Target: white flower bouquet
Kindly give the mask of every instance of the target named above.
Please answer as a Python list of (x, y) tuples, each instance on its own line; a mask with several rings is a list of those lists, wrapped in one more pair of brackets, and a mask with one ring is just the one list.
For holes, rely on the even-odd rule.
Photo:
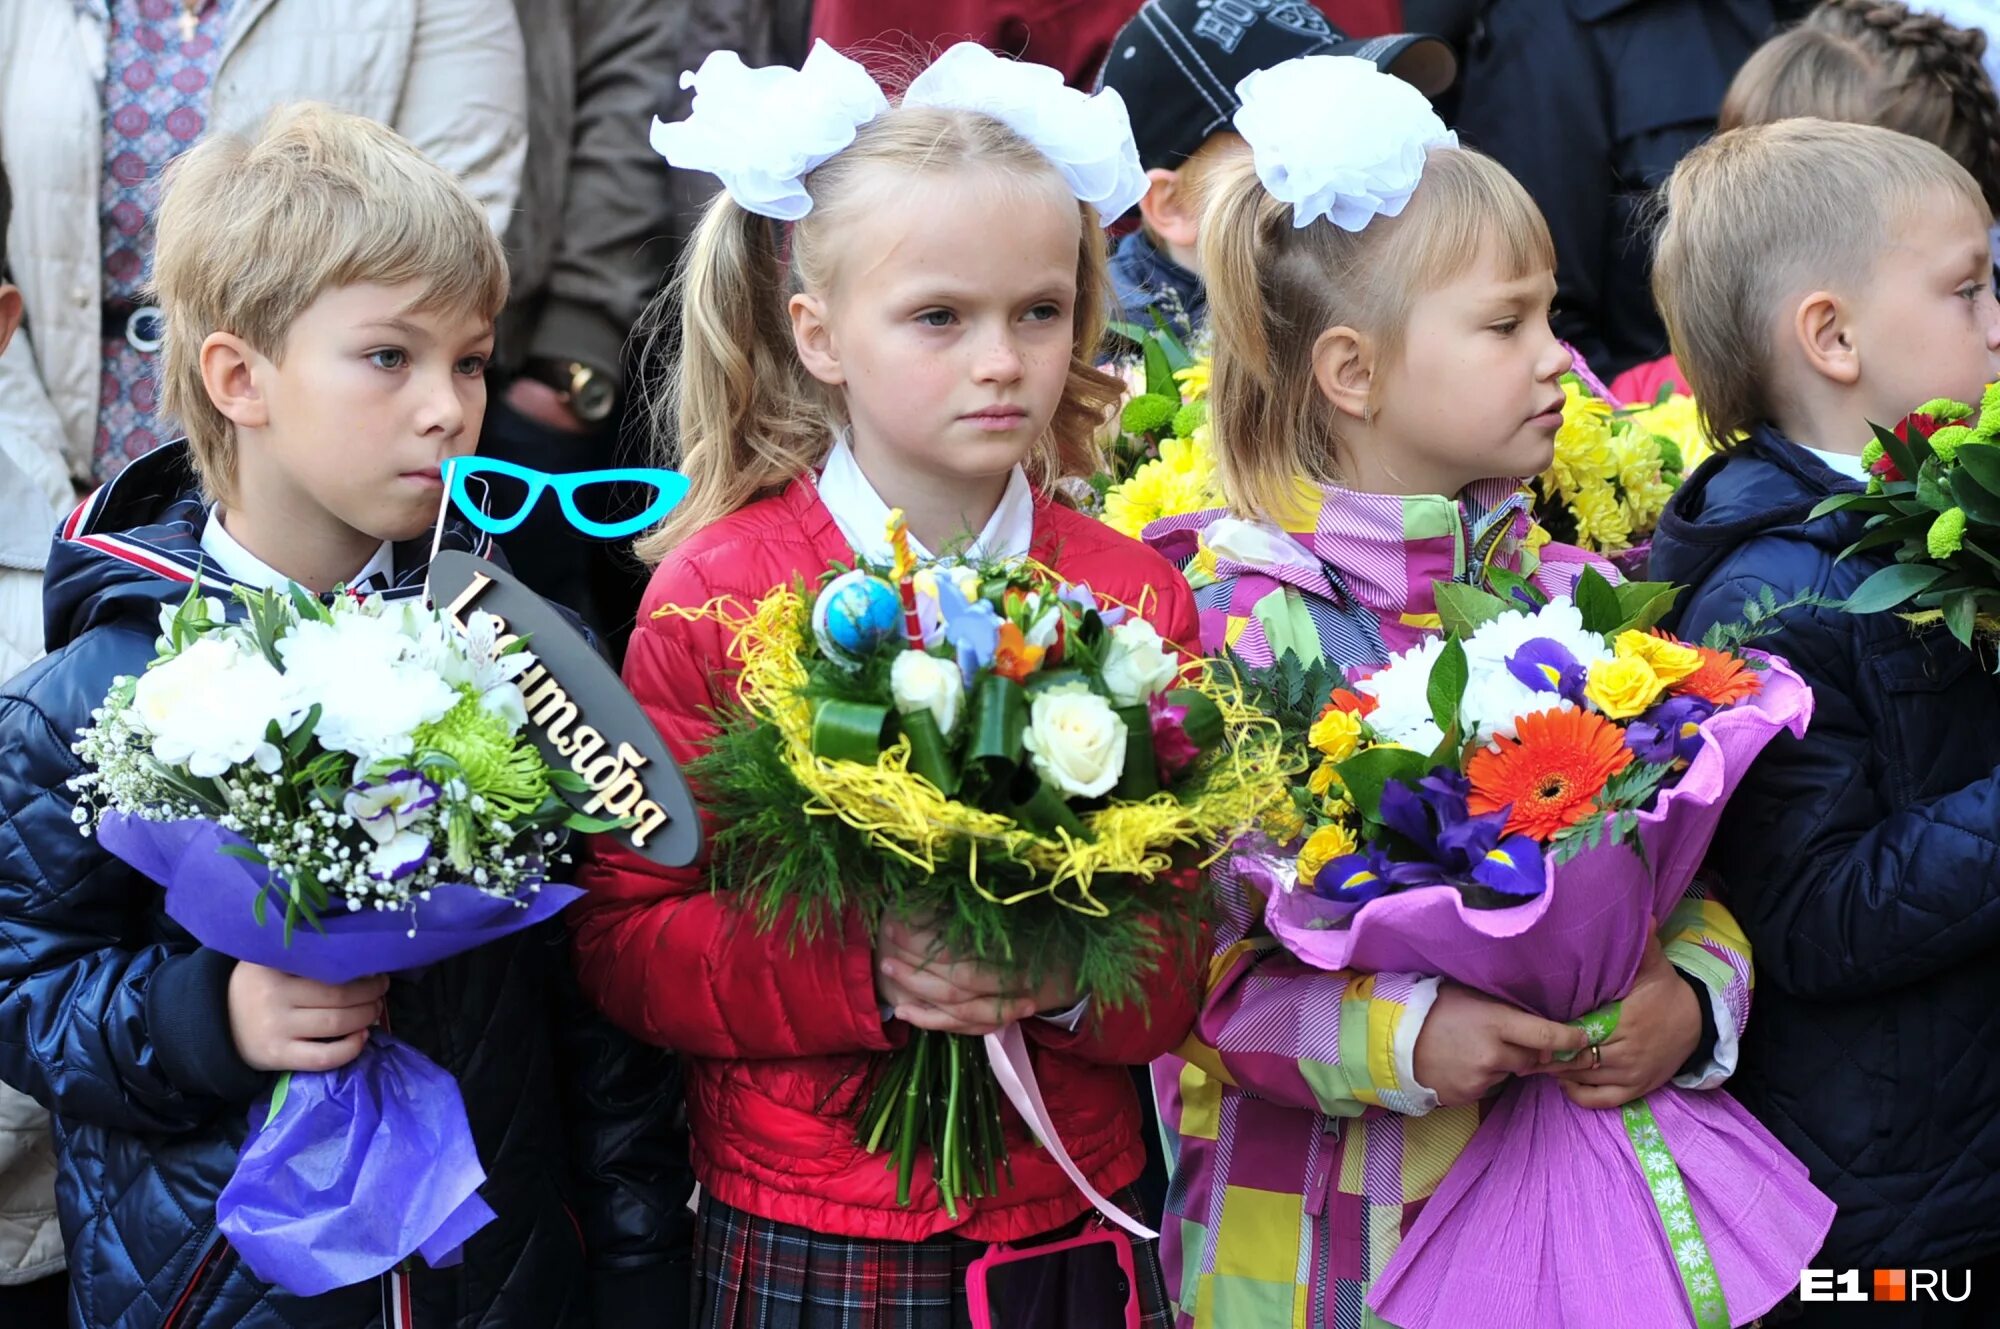
[[(156, 657), (141, 676), (118, 678), (74, 746), (87, 768), (72, 780), (80, 830), (166, 889), (165, 911), (199, 943), (233, 957), (332, 984), (435, 964), (548, 918), (581, 892), (543, 879), (569, 831), (608, 829), (617, 824), (583, 815), (564, 796), (589, 789), (576, 772), (553, 769), (528, 735), (520, 678), (535, 659), (489, 615), (473, 615), (465, 633), (422, 604), (338, 595), (327, 605), (301, 591), (237, 592), (241, 615), (196, 591), (163, 611)], [(253, 1131), (217, 1205), (218, 1225), (255, 1274), (302, 1296), (371, 1278), (416, 1253), (439, 1265), (494, 1214), (475, 1193), (484, 1178), (455, 1081), (418, 1052), (378, 1029), (355, 1061), (337, 1071), (281, 1076), (251, 1115)], [(397, 1186), (363, 1184), (389, 1170)]]

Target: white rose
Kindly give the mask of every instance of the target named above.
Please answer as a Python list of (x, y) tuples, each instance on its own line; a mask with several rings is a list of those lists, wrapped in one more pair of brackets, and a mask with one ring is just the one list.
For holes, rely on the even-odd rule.
[(941, 732), (949, 735), (956, 723), (963, 703), (963, 682), (960, 668), (956, 661), (943, 659), (921, 651), (907, 650), (898, 654), (892, 667), (890, 680), (892, 696), (899, 711), (906, 714), (927, 710), (933, 715)]
[(1027, 644), (1047, 650), (1055, 645), (1060, 634), (1062, 616), (1060, 606), (1052, 602), (1045, 603), (1045, 598), (1039, 593), (1033, 593), (1028, 598), (1026, 604), (1030, 624), (1024, 635)]
[(1126, 726), (1104, 698), (1079, 683), (1047, 689), (1033, 697), (1024, 742), (1037, 772), (1065, 794), (1092, 798), (1103, 794), (1115, 785), (1123, 772), (1127, 741)]
[(1145, 703), (1151, 696), (1169, 689), (1179, 674), (1179, 658), (1165, 644), (1155, 628), (1144, 620), (1130, 619), (1111, 629), (1109, 646), (1101, 670), (1102, 680), (1117, 705), (1126, 706)]
[(132, 701), (134, 715), (151, 738), (152, 755), (167, 766), (185, 766), (195, 777), (218, 777), (240, 763), (253, 761), (265, 771), (278, 769), (279, 751), (267, 741), (268, 727), (275, 720), (284, 735), (296, 729), (304, 713), (286, 679), (262, 656), (206, 635), (169, 660), (146, 672), (136, 683)]

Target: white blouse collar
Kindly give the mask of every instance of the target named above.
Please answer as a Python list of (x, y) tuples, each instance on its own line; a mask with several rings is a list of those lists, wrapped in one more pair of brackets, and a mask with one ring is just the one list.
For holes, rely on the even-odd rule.
[[(837, 437), (818, 481), (819, 495), (856, 557), (879, 563), (894, 561), (886, 530), (890, 509), (863, 473), (845, 436)], [(1033, 541), (1034, 500), (1022, 467), (1014, 466), (1000, 501), (978, 536), (961, 553), (964, 558), (1002, 560), (1027, 556)], [(928, 559), (936, 556), (911, 535), (911, 546), (918, 557)]]

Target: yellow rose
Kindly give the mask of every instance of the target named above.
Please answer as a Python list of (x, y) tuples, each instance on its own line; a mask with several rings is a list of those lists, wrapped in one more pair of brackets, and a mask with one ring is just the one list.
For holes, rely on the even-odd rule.
[(1310, 885), (1327, 863), (1356, 851), (1357, 842), (1346, 826), (1338, 823), (1329, 823), (1315, 830), (1301, 850), (1297, 862), (1298, 879), (1301, 884)]
[(1637, 717), (1651, 707), (1667, 686), (1646, 660), (1634, 655), (1593, 662), (1589, 669), (1584, 695), (1605, 715), (1615, 721)]
[(1703, 660), (1698, 651), (1684, 644), (1635, 630), (1629, 630), (1620, 634), (1613, 644), (1616, 657), (1642, 659), (1650, 666), (1663, 685), (1670, 686), (1696, 673), (1702, 666)]
[(1308, 736), (1309, 744), (1335, 762), (1344, 761), (1355, 752), (1359, 744), (1361, 725), (1359, 717), (1347, 711), (1329, 708), (1311, 726)]
[(1335, 762), (1330, 759), (1321, 762), (1311, 773), (1308, 780), (1309, 791), (1316, 797), (1325, 797), (1336, 782)]
[(1578, 542), (1583, 548), (1605, 552), (1616, 552), (1629, 546), (1631, 531), (1628, 516), (1608, 484), (1593, 482), (1581, 487), (1571, 500), (1571, 509), (1577, 525)]

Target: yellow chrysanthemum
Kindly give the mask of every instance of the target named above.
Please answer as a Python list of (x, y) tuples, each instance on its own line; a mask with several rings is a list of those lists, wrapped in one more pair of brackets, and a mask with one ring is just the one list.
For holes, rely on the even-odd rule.
[(1645, 659), (1633, 655), (1594, 662), (1589, 667), (1584, 695), (1604, 715), (1616, 721), (1635, 718), (1650, 708), (1668, 686)]
[(1353, 754), (1359, 746), (1361, 727), (1360, 717), (1352, 712), (1330, 707), (1311, 725), (1308, 736), (1308, 744), (1334, 762), (1343, 761)]
[(1666, 686), (1672, 686), (1702, 669), (1704, 659), (1700, 652), (1680, 642), (1634, 630), (1629, 630), (1620, 634), (1614, 642), (1614, 654), (1621, 658), (1643, 659)]
[(1203, 400), (1209, 392), (1211, 377), (1212, 362), (1207, 356), (1195, 360), (1186, 368), (1176, 371), (1173, 375), (1180, 388), (1183, 401), (1189, 403)]
[(1565, 494), (1574, 493), (1588, 484), (1607, 482), (1615, 476), (1617, 468), (1611, 445), (1612, 437), (1610, 407), (1600, 400), (1583, 393), (1571, 383), (1564, 383), (1565, 401), (1562, 424), (1556, 433), (1554, 455), (1550, 475), (1558, 489)]
[(1330, 823), (1315, 830), (1302, 848), (1297, 861), (1298, 880), (1303, 884), (1310, 884), (1326, 864), (1343, 856), (1356, 852), (1358, 845), (1352, 833), (1344, 824)]
[(1576, 524), (1579, 543), (1583, 548), (1600, 552), (1616, 552), (1629, 547), (1631, 535), (1630, 521), (1616, 494), (1608, 484), (1600, 481), (1587, 484), (1578, 489), (1569, 501)]
[(1655, 526), (1675, 491), (1675, 486), (1663, 480), (1656, 480), (1648, 485), (1626, 491), (1625, 499), (1628, 521), (1633, 529), (1649, 531)]
[(1655, 405), (1640, 408), (1627, 413), (1635, 429), (1668, 438), (1680, 449), (1686, 473), (1690, 473), (1713, 453), (1713, 448), (1701, 432), (1695, 399), (1684, 394), (1676, 394)]
[(1121, 533), (1137, 538), (1147, 524), (1162, 517), (1180, 515), (1221, 505), (1212, 456), (1205, 445), (1205, 430), (1190, 439), (1166, 439), (1160, 445), (1158, 458), (1141, 466), (1125, 481), (1106, 493), (1103, 520)]
[(1273, 841), (1281, 844), (1289, 842), (1304, 832), (1305, 823), (1303, 816), (1290, 801), (1274, 805), (1265, 815), (1260, 827), (1264, 835)]
[(1662, 458), (1654, 436), (1637, 430), (1625, 429), (1615, 435), (1611, 444), (1618, 485), (1628, 496), (1660, 481)]

